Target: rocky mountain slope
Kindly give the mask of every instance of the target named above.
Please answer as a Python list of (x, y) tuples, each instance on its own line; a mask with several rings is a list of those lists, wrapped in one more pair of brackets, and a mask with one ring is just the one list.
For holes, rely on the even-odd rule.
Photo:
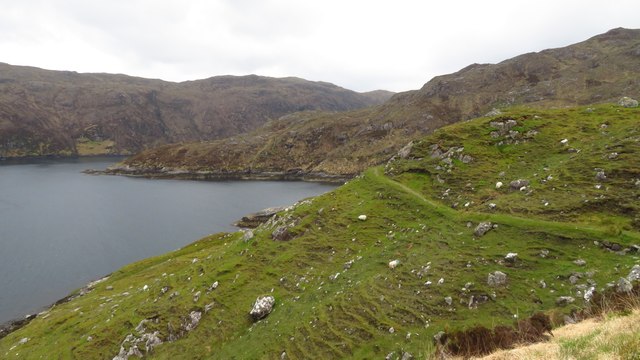
[(343, 111), (365, 107), (383, 102), (392, 94), (382, 91), (360, 94), (328, 83), (308, 81), (296, 78), (272, 78), (256, 76), (220, 76), (202, 80), (175, 83), (120, 75), (100, 74), (82, 74), (0, 64), (0, 157), (59, 155), (130, 154), (152, 146), (173, 142), (209, 140), (233, 135), (255, 129), (267, 121), (296, 111), (307, 110)]
[[(372, 168), (330, 193), (298, 203), (252, 231), (212, 235), (172, 253), (131, 264), (75, 293), (72, 298), (37, 315), (29, 324), (0, 338), (0, 356), (7, 359), (63, 358), (108, 359), (158, 358), (287, 359), (315, 358), (394, 359), (427, 358), (435, 355), (434, 335), (445, 342), (445, 353), (464, 345), (458, 337), (446, 337), (458, 330), (485, 326), (518, 339), (533, 313), (556, 325), (579, 318), (578, 310), (601, 306), (600, 296), (608, 289), (621, 299), (638, 295), (640, 230), (638, 226), (640, 191), (640, 109), (608, 104), (554, 110), (504, 109), (502, 114), (455, 124), (413, 143), (385, 165)], [(520, 320), (517, 330), (509, 327)]]
[(640, 30), (615, 29), (583, 42), (562, 48), (526, 54), (495, 64), (474, 64), (452, 74), (437, 77), (428, 82), (420, 90), (397, 94), (383, 105), (361, 110), (338, 113), (310, 112), (298, 113), (268, 122), (265, 126), (249, 134), (211, 142), (169, 145), (148, 150), (129, 159), (112, 172), (136, 175), (218, 178), (231, 177), (325, 178), (334, 176), (340, 178), (351, 177), (368, 167), (385, 161), (410, 141), (445, 125), (479, 116), (492, 110), (519, 104), (547, 108), (616, 101), (624, 96), (637, 97), (640, 92)]

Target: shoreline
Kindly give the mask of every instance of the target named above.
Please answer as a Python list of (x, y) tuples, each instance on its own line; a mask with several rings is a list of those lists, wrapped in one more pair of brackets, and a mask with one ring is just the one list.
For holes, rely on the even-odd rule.
[(90, 169), (84, 170), (83, 173), (91, 175), (110, 175), (152, 179), (185, 180), (214, 181), (226, 181), (239, 180), (250, 181), (254, 180), (261, 181), (303, 181), (336, 184), (342, 184), (358, 175), (357, 174), (341, 175), (322, 173), (308, 173), (300, 171), (272, 171), (268, 172), (258, 171), (254, 172), (250, 170), (233, 172), (195, 171), (169, 170), (141, 170), (133, 168), (115, 168), (102, 170)]

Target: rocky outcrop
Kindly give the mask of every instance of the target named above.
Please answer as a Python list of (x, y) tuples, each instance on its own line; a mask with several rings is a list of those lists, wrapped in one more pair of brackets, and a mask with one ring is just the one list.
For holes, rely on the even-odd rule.
[(255, 228), (264, 223), (274, 216), (279, 212), (284, 210), (287, 207), (272, 207), (261, 210), (255, 213), (249, 214), (245, 216), (240, 220), (233, 225), (243, 228)]

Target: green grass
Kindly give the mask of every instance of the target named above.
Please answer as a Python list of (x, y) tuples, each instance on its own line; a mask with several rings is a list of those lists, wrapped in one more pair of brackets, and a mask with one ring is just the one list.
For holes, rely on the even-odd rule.
[[(381, 168), (374, 168), (332, 192), (303, 202), (255, 231), (256, 237), (245, 243), (241, 233), (212, 235), (178, 251), (125, 266), (86, 295), (56, 307), (0, 341), (0, 357), (11, 359), (110, 359), (118, 353), (122, 340), (144, 319), (156, 319), (157, 323), (147, 325), (166, 340), (169, 324), (176, 329), (185, 316), (213, 304), (195, 329), (176, 341), (159, 345), (149, 357), (161, 359), (190, 358), (273, 359), (286, 352), (289, 358), (384, 358), (388, 353), (408, 351), (420, 359), (432, 355), (432, 335), (439, 331), (460, 329), (475, 325), (510, 324), (535, 312), (554, 309), (557, 296), (573, 295), (577, 302), (558, 311), (565, 314), (585, 303), (576, 293), (576, 287), (593, 280), (599, 289), (625, 275), (638, 260), (637, 254), (618, 255), (596, 245), (594, 241), (610, 241), (626, 245), (640, 243), (637, 229), (631, 226), (636, 189), (616, 174), (634, 174), (639, 171), (634, 155), (637, 144), (627, 142), (624, 162), (609, 163), (595, 155), (573, 161), (570, 154), (548, 149), (563, 134), (570, 134), (572, 143), (583, 144), (581, 154), (596, 154), (601, 135), (592, 131), (594, 125), (607, 121), (614, 136), (601, 141), (613, 144), (635, 136), (638, 112), (606, 105), (586, 114), (582, 108), (542, 112), (516, 108), (520, 128), (540, 131), (531, 141), (499, 150), (489, 134), (488, 119), (480, 119), (445, 128), (415, 145), (411, 160), (399, 160), (387, 166), (388, 178)], [(631, 208), (631, 213), (620, 212), (611, 204), (598, 209), (582, 207), (578, 193), (591, 193), (593, 166), (604, 167), (612, 174), (606, 196)], [(471, 164), (456, 163), (450, 172), (434, 170), (436, 163), (426, 152), (433, 142), (445, 147), (463, 145), (474, 160)], [(552, 209), (537, 208), (537, 202), (552, 191), (531, 175), (544, 165), (570, 185), (570, 191), (556, 185)], [(493, 190), (498, 172), (508, 169), (508, 178), (530, 177), (533, 194)], [(255, 323), (247, 315), (257, 296), (271, 294), (276, 298), (275, 310), (266, 318)], [(506, 287), (493, 289), (487, 285), (487, 275), (499, 269), (510, 277)], [(272, 241), (271, 232), (278, 226), (294, 223), (288, 230), (296, 236), (289, 242)], [(491, 221), (499, 226), (480, 238), (473, 237), (474, 226), (481, 221)], [(473, 206), (452, 208), (452, 200), (439, 198), (445, 187), (461, 202), (473, 201)], [(467, 305), (471, 296), (486, 295), (489, 300), (472, 310)], [(517, 252), (519, 260), (511, 267), (502, 260), (508, 252)], [(593, 272), (572, 285), (568, 279), (575, 272)], [(499, 204), (495, 211), (486, 211), (485, 196)], [(390, 270), (388, 261), (400, 259), (399, 267)], [(206, 292), (214, 280), (220, 284), (216, 290)], [(576, 266), (575, 259), (586, 259), (587, 266)], [(542, 249), (550, 251), (546, 258), (538, 256)], [(444, 300), (448, 295), (454, 299), (450, 307)], [(353, 265), (345, 271), (344, 264), (353, 259)], [(357, 220), (360, 214), (367, 214), (367, 221)], [(201, 297), (194, 302), (194, 293), (201, 291)], [(24, 337), (31, 339), (23, 345), (18, 342)], [(161, 289), (167, 286), (171, 289), (162, 295)], [(582, 140), (590, 134), (596, 140)], [(439, 175), (446, 183), (434, 180)]]

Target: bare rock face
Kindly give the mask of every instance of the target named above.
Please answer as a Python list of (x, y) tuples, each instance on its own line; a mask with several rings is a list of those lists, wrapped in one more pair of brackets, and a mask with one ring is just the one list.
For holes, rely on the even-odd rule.
[(289, 231), (287, 226), (281, 226), (277, 228), (272, 232), (272, 239), (278, 241), (286, 241), (290, 240), (293, 236)]
[(261, 319), (267, 316), (272, 310), (275, 303), (275, 298), (272, 296), (266, 296), (262, 297), (258, 297), (255, 302), (252, 309), (249, 314), (256, 321)]

